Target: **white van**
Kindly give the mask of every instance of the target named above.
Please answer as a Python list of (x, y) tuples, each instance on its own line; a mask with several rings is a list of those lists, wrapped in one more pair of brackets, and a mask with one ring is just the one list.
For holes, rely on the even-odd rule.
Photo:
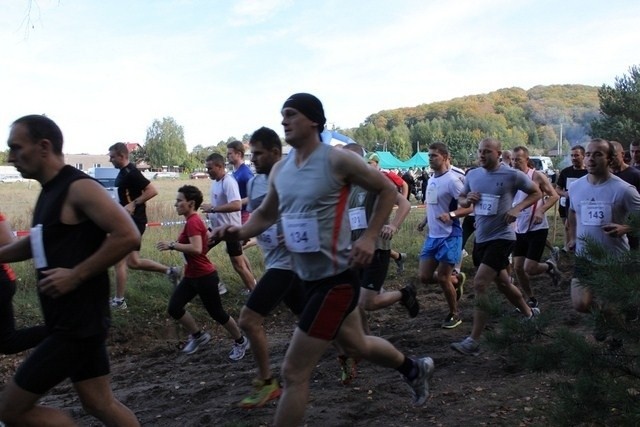
[(553, 171), (553, 165), (552, 161), (549, 157), (543, 156), (531, 156), (530, 158), (531, 160), (534, 164), (536, 170), (539, 170), (548, 173), (548, 169)]
[(535, 169), (541, 171), (547, 175), (550, 179), (552, 183), (555, 183), (555, 172), (552, 161), (550, 157), (544, 156), (531, 156), (530, 159), (534, 164)]

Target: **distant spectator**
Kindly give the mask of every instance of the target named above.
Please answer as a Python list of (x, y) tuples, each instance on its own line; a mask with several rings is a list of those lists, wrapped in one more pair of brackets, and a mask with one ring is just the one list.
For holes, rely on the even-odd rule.
[(408, 193), (406, 197), (408, 201), (409, 201), (412, 194), (416, 197), (416, 182), (410, 170), (406, 170), (401, 177), (408, 187)]

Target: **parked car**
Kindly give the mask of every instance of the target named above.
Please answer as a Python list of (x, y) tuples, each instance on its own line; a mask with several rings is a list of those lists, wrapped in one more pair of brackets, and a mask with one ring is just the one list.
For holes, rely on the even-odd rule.
[(174, 180), (179, 178), (179, 174), (177, 172), (173, 172), (161, 171), (163, 172), (158, 172), (154, 175), (154, 179), (174, 179)]
[(0, 182), (5, 183), (23, 182), (24, 180), (22, 176), (18, 174), (13, 174), (9, 175), (5, 175), (1, 177), (0, 178)]
[(209, 174), (205, 172), (194, 172), (190, 174), (190, 179), (207, 179), (209, 178)]
[(534, 165), (536, 170), (539, 170), (543, 172), (549, 174), (548, 170), (553, 170), (553, 164), (551, 158), (544, 156), (531, 156), (530, 158)]

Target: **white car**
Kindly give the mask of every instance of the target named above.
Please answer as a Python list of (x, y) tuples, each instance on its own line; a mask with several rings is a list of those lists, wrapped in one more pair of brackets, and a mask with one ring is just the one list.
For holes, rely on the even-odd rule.
[(161, 171), (163, 172), (158, 172), (154, 175), (154, 179), (174, 179), (174, 180), (179, 178), (179, 174), (177, 172), (173, 172)]
[(5, 175), (1, 177), (0, 178), (0, 182), (5, 183), (23, 182), (24, 180), (22, 176), (18, 174), (13, 174), (9, 175)]

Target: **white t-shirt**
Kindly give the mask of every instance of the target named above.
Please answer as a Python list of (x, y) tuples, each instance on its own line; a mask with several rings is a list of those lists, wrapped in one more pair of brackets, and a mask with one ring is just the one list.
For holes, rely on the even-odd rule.
[[(220, 206), (235, 201), (241, 200), (238, 184), (231, 174), (226, 174), (223, 178), (218, 181), (214, 181), (211, 187), (210, 193), (212, 206), (215, 207)], [(213, 227), (227, 224), (241, 226), (241, 215), (240, 210), (233, 212), (218, 212), (208, 214), (209, 221)]]
[(458, 208), (457, 199), (464, 185), (465, 175), (451, 168), (443, 174), (438, 176), (434, 175), (429, 181), (426, 192), (425, 200), (427, 212), (428, 236), (432, 238), (444, 238), (462, 235), (460, 221), (457, 217), (448, 224), (437, 219), (441, 214), (450, 212)]
[(588, 237), (600, 244), (612, 254), (625, 252), (629, 250), (628, 240), (626, 236), (618, 237), (611, 237), (602, 230), (602, 226), (609, 223), (624, 224), (630, 213), (640, 213), (640, 195), (634, 187), (616, 176), (612, 175), (608, 180), (603, 183), (595, 185), (590, 183), (587, 175), (573, 182), (571, 189), (570, 208), (576, 215), (576, 253), (581, 254), (585, 248), (585, 238)]

